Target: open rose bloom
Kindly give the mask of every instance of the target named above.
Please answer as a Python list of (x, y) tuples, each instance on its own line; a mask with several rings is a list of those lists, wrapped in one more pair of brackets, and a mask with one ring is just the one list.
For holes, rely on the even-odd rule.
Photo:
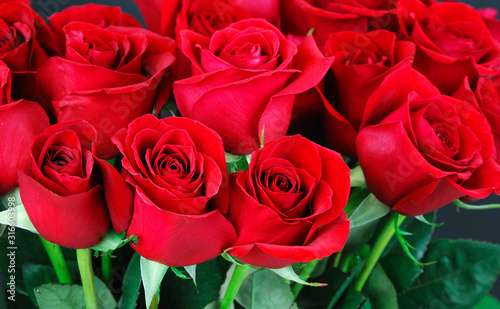
[[(348, 197), (349, 179), (349, 170), (338, 153), (323, 148), (299, 136), (282, 138), (269, 144), (261, 150), (254, 153), (248, 171), (233, 175), (230, 215), (230, 219), (237, 229), (238, 239), (229, 252), (243, 261), (260, 267), (279, 268), (294, 264), (322, 258), (340, 250), (344, 245), (348, 234), (349, 224), (343, 209)], [(313, 159), (309, 161), (302, 160), (304, 152)]]
[[(7, 209), (0, 209), (0, 246), (8, 253), (0, 256), (0, 282), (8, 288), (0, 294), (0, 308), (81, 308), (129, 309), (133, 308), (206, 309), (214, 308), (331, 309), (499, 309), (500, 239), (497, 230), (500, 187), (500, 22), (497, 7), (475, 8), (466, 0), (133, 0), (110, 6), (99, 0), (91, 2), (0, 0), (0, 199)], [(461, 240), (440, 239), (454, 223), (460, 226)], [(487, 232), (480, 242), (467, 239), (482, 228)], [(456, 220), (452, 204), (465, 209)]]

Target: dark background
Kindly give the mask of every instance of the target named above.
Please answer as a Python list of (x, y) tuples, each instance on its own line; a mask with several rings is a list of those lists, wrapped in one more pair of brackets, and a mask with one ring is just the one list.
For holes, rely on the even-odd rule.
[[(454, 205), (448, 205), (439, 210), (437, 214), (437, 222), (444, 222), (444, 225), (436, 229), (432, 239), (450, 238), (452, 239), (463, 238), (467, 238), (491, 242), (500, 244), (500, 209), (488, 210), (470, 210), (460, 209), (459, 212)], [(91, 2), (109, 5), (121, 6), (123, 11), (131, 14), (144, 24), (137, 8), (131, 0), (37, 0), (32, 0), (32, 6), (41, 16), (46, 17), (71, 5), (77, 5)], [(500, 1), (496, 0), (463, 0), (459, 2), (469, 3), (477, 8), (493, 7), (500, 10)], [(483, 203), (500, 203), (500, 196), (489, 196), (491, 197), (481, 202)], [(500, 299), (500, 281), (498, 280), (491, 293)]]

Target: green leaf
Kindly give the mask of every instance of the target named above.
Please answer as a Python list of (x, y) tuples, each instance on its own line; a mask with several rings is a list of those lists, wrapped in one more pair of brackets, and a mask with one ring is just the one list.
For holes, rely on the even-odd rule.
[(401, 292), (407, 289), (417, 276), (421, 274), (424, 270), (417, 265), (410, 259), (405, 255), (394, 254), (384, 257), (380, 262), (386, 274), (389, 278), (398, 292)]
[(223, 269), (224, 264), (219, 263), (218, 259), (216, 258), (197, 265), (196, 270), (196, 279), (200, 284), (196, 287), (191, 280), (186, 280), (178, 278), (175, 274), (168, 272), (161, 288), (162, 300), (159, 307), (171, 309), (198, 308), (203, 308), (212, 302), (216, 301), (219, 297), (219, 292), (224, 279), (226, 269)]
[(231, 256), (227, 251), (224, 251), (221, 255), (225, 260), (233, 264), (236, 264), (242, 266), (248, 265), (247, 264), (241, 261), (235, 257)]
[(138, 238), (135, 236), (131, 236), (125, 240), (126, 232), (120, 234), (116, 233), (111, 229), (110, 229), (98, 245), (91, 248), (96, 251), (94, 255), (98, 258), (100, 252), (105, 255), (110, 254), (115, 250), (123, 246), (129, 242), (134, 240)]
[(404, 235), (413, 235), (410, 233), (401, 231), (397, 224), (397, 222), (399, 219), (395, 221), (395, 226), (394, 226), (396, 238), (397, 238), (401, 246), (401, 247), (409, 259), (413, 261), (415, 264), (421, 267), (428, 264), (423, 263), (419, 261), (416, 257), (414, 257), (410, 250), (411, 249), (415, 250), (415, 246), (414, 248), (403, 236)]
[(292, 266), (287, 267), (278, 269), (268, 269), (286, 280), (292, 281), (305, 285), (313, 286), (317, 287), (321, 286), (325, 286), (327, 284), (322, 283), (318, 283), (308, 282), (301, 279), (294, 271)]
[(85, 309), (85, 304), (83, 290), (82, 286), (74, 285), (45, 284), (44, 284), (35, 290), (35, 294), (38, 305), (40, 309), (51, 309), (55, 308), (62, 309)]
[(236, 301), (246, 309), (253, 308), (265, 309), (290, 308), (294, 302), (294, 298), (286, 281), (272, 272), (268, 271), (257, 271), (245, 279), (236, 297)]
[(317, 280), (327, 283), (329, 286), (321, 287), (311, 287), (305, 286), (302, 290), (297, 299), (300, 309), (306, 308), (310, 309), (314, 308), (321, 309), (327, 308), (329, 309), (334, 308), (337, 303), (341, 298), (348, 287), (353, 280), (358, 274), (361, 269), (362, 264), (359, 258), (355, 257), (357, 262), (351, 273), (347, 274), (336, 268), (328, 268)]
[(415, 216), (414, 218), (426, 224), (430, 225), (434, 227), (439, 227), (443, 225), (445, 223), (436, 223), (428, 221), (426, 217), (423, 215), (418, 215), (420, 216)]
[(389, 207), (384, 204), (377, 199), (373, 194), (369, 194), (352, 214), (349, 218), (351, 223), (350, 227), (351, 229), (362, 225), (365, 225), (382, 217), (386, 215), (390, 211)]
[(371, 192), (367, 189), (357, 188), (352, 188), (348, 201), (344, 209), (344, 210), (349, 218), (350, 217), (357, 207), (367, 198), (370, 193)]
[(18, 186), (17, 188), (16, 188), (10, 192), (2, 196), (0, 196), (0, 200), (4, 207), (8, 208), (12, 206), (22, 206), (22, 201), (20, 197), (20, 191)]
[(193, 281), (196, 287), (197, 283), (196, 285), (196, 266), (198, 265), (193, 265), (189, 266), (186, 266), (184, 267), (186, 271), (193, 280)]
[(439, 308), (462, 309), (471, 308), (480, 302), (495, 281), (497, 276), (500, 272), (500, 245), (496, 245), (468, 240), (440, 240), (430, 244), (423, 261), (428, 262), (436, 261), (436, 263), (426, 267), (423, 272), (412, 284), (409, 289), (399, 294), (399, 303), (402, 308), (410, 308), (427, 307), (431, 304)]
[(36, 298), (34, 292), (35, 287), (48, 283), (58, 283), (58, 279), (54, 269), (50, 266), (27, 263), (22, 265), (22, 275), (25, 286), (28, 293), (34, 304), (36, 304)]
[[(99, 279), (100, 278), (94, 277), (96, 291), (98, 302), (98, 308), (107, 309), (112, 309), (116, 308), (117, 304), (115, 299), (111, 292), (104, 282)], [(83, 286), (82, 289), (83, 291)]]
[(474, 309), (500, 309), (500, 303), (497, 299), (492, 296), (488, 294), (483, 298), (479, 304), (474, 307)]
[(185, 275), (183, 271), (177, 268), (173, 267), (169, 268), (173, 271), (176, 276), (182, 279), (187, 280), (192, 279), (186, 275)]
[(360, 166), (359, 165), (351, 169), (350, 179), (351, 181), (351, 187), (356, 187), (367, 188), (367, 187), (364, 175), (362, 170)]
[[(85, 309), (85, 305), (83, 287), (78, 285), (45, 284), (35, 289), (35, 294), (38, 305), (40, 309)], [(111, 293), (104, 283), (95, 276), (95, 281), (98, 305), (98, 309), (112, 309), (116, 307), (116, 302)]]
[(139, 295), (141, 280), (140, 255), (137, 253), (135, 253), (130, 261), (128, 265), (123, 279), (122, 288), (122, 294), (117, 308), (124, 309), (132, 309), (136, 308), (137, 303)]
[(12, 207), (4, 211), (0, 212), (0, 224), (7, 225), (12, 225), (29, 231), (33, 233), (38, 233), (33, 225), (30, 220), (23, 205)]
[[(19, 308), (28, 308), (32, 303), (25, 286), (23, 278), (20, 274), (22, 270), (22, 264), (29, 263), (44, 265), (51, 265), (50, 260), (41, 243), (38, 235), (23, 229), (16, 229), (15, 232), (16, 239), (15, 239), (17, 248), (15, 256), (16, 258), (15, 271), (20, 275), (16, 275), (16, 299), (15, 306), (19, 306)], [(10, 257), (5, 254), (0, 254), (0, 272), (4, 278), (8, 278), (9, 274)], [(63, 248), (61, 248), (69, 266), (70, 266), (70, 261), (75, 260), (76, 256), (73, 249)], [(0, 244), (6, 250), (5, 244), (8, 244), (7, 233), (4, 233), (0, 238)], [(28, 303), (28, 307), (23, 305)], [(3, 251), (1, 251), (7, 253), (9, 252)], [(7, 304), (9, 307), (9, 302)]]
[[(413, 234), (404, 238), (414, 249), (409, 249), (410, 252), (416, 260), (420, 261), (425, 253), (435, 227), (431, 225), (422, 222), (414, 218), (406, 217), (399, 229)], [(387, 254), (395, 254), (404, 255), (405, 253), (403, 249), (399, 244), (396, 238), (393, 238), (385, 249), (383, 256)], [(430, 223), (434, 223), (436, 218), (435, 212), (433, 212), (425, 215), (425, 219)]]
[[(208, 304), (203, 308), (205, 309), (219, 309), (220, 307), (220, 301), (218, 300), (216, 300)], [(234, 307), (234, 304), (232, 304), (231, 309), (235, 308)]]
[(374, 268), (369, 278), (368, 285), (368, 295), (372, 308), (377, 309), (398, 309), (397, 294), (396, 290), (394, 286), (380, 265), (381, 264), (377, 264)]
[(163, 278), (165, 275), (169, 267), (165, 265), (149, 260), (141, 256), (140, 258), (140, 262), (141, 276), (144, 287), (145, 293), (146, 307), (149, 308), (155, 293), (157, 293)]
[(227, 168), (229, 173), (240, 171), (244, 171), (248, 169), (249, 164), (247, 160), (247, 157), (243, 156), (239, 156), (228, 153), (225, 153), (226, 161)]
[(346, 243), (342, 252), (343, 256), (347, 256), (356, 252), (369, 242), (371, 238), (373, 238), (376, 234), (375, 232), (379, 224), (380, 219), (373, 221), (368, 223), (354, 228), (350, 228), (349, 235)]
[(346, 309), (356, 309), (358, 308), (367, 309), (371, 307), (370, 304), (365, 304), (370, 301), (364, 296), (364, 295), (357, 291), (351, 286), (347, 290), (343, 295), (343, 296), (338, 304), (333, 308)]

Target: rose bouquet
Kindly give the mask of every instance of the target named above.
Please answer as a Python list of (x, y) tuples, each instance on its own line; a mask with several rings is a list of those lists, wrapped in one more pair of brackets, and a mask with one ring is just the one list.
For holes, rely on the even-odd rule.
[(325, 1), (285, 0), (133, 0), (138, 9), (131, 15), (114, 6), (90, 3), (63, 8), (59, 3), (0, 0), (0, 194), (6, 209), (0, 212), (1, 248), (0, 277), (3, 287), (0, 308), (189, 308), (500, 308), (500, 303), (490, 291), (500, 272), (500, 245), (466, 239), (431, 241), (438, 209), (453, 202), (458, 208), (494, 211), (500, 192), (500, 25), (495, 8), (476, 9), (466, 3), (431, 0)]

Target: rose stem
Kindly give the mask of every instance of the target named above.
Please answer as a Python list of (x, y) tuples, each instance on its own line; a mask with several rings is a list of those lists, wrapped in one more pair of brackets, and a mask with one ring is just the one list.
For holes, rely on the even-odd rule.
[(345, 273), (348, 273), (351, 263), (351, 262), (354, 257), (352, 255), (348, 255), (348, 256), (342, 259), (341, 260), (339, 266), (340, 270)]
[(395, 232), (395, 223), (399, 227), (403, 221), (405, 217), (400, 215), (394, 212), (391, 217), (387, 223), (384, 227), (380, 235), (376, 241), (368, 257), (364, 267), (357, 280), (355, 284), (355, 288), (357, 291), (361, 291), (370, 274), (377, 262), (385, 248), (390, 241)]
[(44, 247), (55, 270), (58, 279), (60, 283), (65, 284), (69, 284), (73, 283), (70, 275), (68, 269), (66, 262), (59, 245), (53, 243), (46, 240), (41, 236), (39, 235), (41, 242)]
[(101, 256), (101, 263), (103, 279), (106, 284), (110, 284), (109, 283), (111, 279), (112, 262), (111, 255), (109, 254), (105, 254)]
[(230, 308), (247, 274), (250, 268), (251, 267), (247, 265), (243, 266), (239, 265), (236, 265), (228, 287), (221, 302), (220, 309), (226, 309)]
[(77, 260), (83, 286), (86, 309), (97, 309), (97, 299), (94, 280), (94, 275), (92, 265), (92, 249), (88, 248), (89, 249), (77, 249)]
[[(316, 259), (306, 264), (306, 265), (302, 270), (299, 277), (305, 281), (307, 281), (316, 267), (319, 262), (320, 261)], [(296, 298), (302, 289), (303, 288), (303, 284), (297, 283), (295, 283), (291, 290), (295, 300), (295, 298)]]
[(333, 264), (333, 268), (337, 268), (339, 267), (342, 255), (342, 251), (340, 251), (336, 253), (334, 259)]

